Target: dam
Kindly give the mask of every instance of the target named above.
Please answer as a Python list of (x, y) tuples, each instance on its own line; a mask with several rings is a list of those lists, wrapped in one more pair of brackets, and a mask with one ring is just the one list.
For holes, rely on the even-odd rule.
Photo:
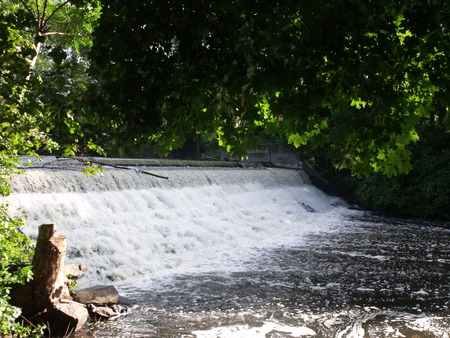
[(144, 165), (119, 168), (130, 163), (110, 163), (99, 176), (85, 177), (77, 166), (46, 165), (42, 168), (27, 169), (25, 173), (14, 178), (11, 196), (7, 198), (12, 213), (25, 212), (26, 225), (23, 231), (32, 238), (36, 236), (38, 225), (45, 222), (55, 222), (59, 232), (67, 236), (67, 263), (86, 263), (90, 270), (78, 283), (82, 287), (104, 284), (114, 284), (132, 305), (132, 313), (111, 325), (90, 324), (83, 333), (99, 336), (171, 337), (299, 337), (414, 336), (445, 337), (449, 324), (450, 231), (447, 225), (385, 218), (358, 210), (337, 197), (327, 195), (313, 186), (303, 170), (259, 167), (215, 167)]

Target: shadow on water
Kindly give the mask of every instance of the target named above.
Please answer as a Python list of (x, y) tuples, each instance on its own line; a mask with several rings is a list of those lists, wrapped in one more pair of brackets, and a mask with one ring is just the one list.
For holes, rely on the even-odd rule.
[(235, 271), (226, 270), (177, 275), (144, 288), (123, 291), (133, 300), (133, 313), (119, 321), (91, 324), (76, 336), (181, 337), (439, 337), (448, 337), (450, 324), (450, 246), (450, 229), (438, 224), (424, 224), (367, 216), (349, 220), (332, 231), (309, 233), (298, 245), (259, 250)]

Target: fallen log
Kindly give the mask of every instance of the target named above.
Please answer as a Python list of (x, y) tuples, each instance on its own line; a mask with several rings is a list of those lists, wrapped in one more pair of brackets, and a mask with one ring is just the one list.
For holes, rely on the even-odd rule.
[[(118, 169), (133, 170), (138, 173), (140, 173), (162, 179), (169, 180), (169, 177), (165, 176), (158, 175), (154, 173), (127, 166), (118, 165), (104, 162), (93, 159), (95, 158), (72, 157), (56, 156), (56, 160), (47, 163), (43, 165), (34, 167), (30, 166), (26, 166), (26, 169), (34, 169), (34, 168), (38, 169), (47, 168), (47, 166), (56, 163), (58, 163), (59, 159), (68, 159), (80, 162), (80, 163), (84, 163), (88, 165), (96, 164), (102, 166), (106, 166)], [(64, 168), (67, 170), (78, 170), (76, 169)], [(55, 168), (50, 167), (51, 170)]]

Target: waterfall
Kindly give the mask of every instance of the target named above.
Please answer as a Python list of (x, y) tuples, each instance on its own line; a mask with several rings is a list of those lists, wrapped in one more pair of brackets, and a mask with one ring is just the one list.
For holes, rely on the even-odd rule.
[(141, 169), (132, 170), (109, 169), (99, 175), (86, 178), (80, 171), (62, 170), (31, 169), (13, 179), (12, 194), (7, 198), (12, 213), (25, 212), (26, 224), (23, 231), (32, 238), (36, 237), (39, 224), (46, 222), (56, 223), (58, 232), (67, 236), (67, 263), (86, 263), (90, 271), (78, 282), (82, 286), (105, 283), (124, 285), (144, 283), (169, 274), (210, 269), (219, 266), (222, 272), (240, 270), (240, 262), (255, 249), (267, 248), (301, 241), (303, 234), (318, 231), (329, 231), (350, 211), (340, 199), (328, 196), (312, 186), (303, 171), (285, 169), (203, 168), (145, 168), (146, 172), (152, 172), (169, 179), (163, 179), (143, 173)]
[(86, 177), (73, 165), (65, 169), (44, 167), (31, 169), (13, 179), (12, 194), (4, 199), (9, 202), (11, 214), (25, 212), (26, 222), (23, 231), (32, 238), (36, 237), (39, 223), (55, 222), (59, 233), (67, 236), (67, 263), (85, 263), (89, 270), (78, 282), (78, 288), (111, 283), (134, 304), (132, 312), (122, 320), (86, 328), (99, 336), (167, 337), (189, 336), (206, 337), (250, 337), (315, 335), (323, 337), (377, 336), (445, 336), (449, 326), (448, 310), (449, 228), (441, 226), (381, 217), (351, 209), (339, 198), (329, 196), (312, 186), (302, 170), (266, 168), (214, 168), (135, 166), (129, 170), (107, 169), (98, 177)]

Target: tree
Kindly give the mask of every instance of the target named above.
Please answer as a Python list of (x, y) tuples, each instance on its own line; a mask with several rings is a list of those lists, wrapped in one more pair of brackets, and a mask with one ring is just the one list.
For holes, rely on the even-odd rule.
[(111, 145), (117, 149), (153, 142), (165, 149), (179, 146), (192, 130), (216, 138), (237, 155), (244, 155), (247, 148), (257, 145), (259, 130), (284, 134), (295, 147), (307, 144), (317, 147), (325, 146), (334, 150), (334, 164), (342, 168), (349, 167), (356, 175), (367, 175), (373, 171), (393, 175), (411, 170), (409, 145), (418, 139), (417, 126), (439, 109), (447, 111), (448, 103), (449, 8), (443, 0), (418, 1), (410, 0), (401, 2), (389, 0), (370, 2), (360, 0), (320, 1), (231, 1), (227, 2), (185, 1), (132, 1), (105, 0), (103, 14), (95, 33), (92, 74), (100, 85), (99, 105), (105, 112), (104, 121), (118, 130), (121, 142)]
[[(86, 0), (70, 1), (43, 0), (33, 1), (21, 0), (17, 1), (5, 1), (3, 12), (5, 17), (4, 26), (5, 32), (10, 35), (9, 39), (15, 39), (15, 48), (20, 51), (16, 58), (2, 67), (15, 79), (11, 82), (15, 86), (21, 86), (17, 103), (30, 110), (30, 103), (41, 105), (39, 111), (47, 110), (48, 115), (38, 119), (47, 123), (46, 134), (52, 133), (52, 139), (60, 141), (62, 148), (61, 152), (72, 156), (78, 149), (75, 144), (83, 142), (77, 139), (84, 135), (78, 121), (79, 117), (74, 97), (80, 99), (82, 92), (76, 77), (85, 77), (86, 64), (83, 60), (83, 52), (91, 46), (91, 32), (100, 13), (99, 0), (90, 1)], [(11, 100), (12, 92), (7, 92), (2, 96), (7, 100)], [(74, 135), (64, 143), (62, 135)], [(7, 58), (11, 57), (11, 48), (3, 55)], [(24, 97), (28, 90), (30, 97), (27, 101)], [(30, 143), (36, 148), (35, 142)]]
[[(68, 110), (59, 115), (55, 113), (58, 102), (52, 92), (43, 90), (45, 84), (47, 89), (52, 87), (62, 95), (72, 95), (73, 87), (64, 93), (64, 87), (56, 83), (62, 78), (45, 78), (44, 73), (65, 59), (65, 54), (76, 53), (81, 45), (89, 45), (90, 39), (89, 34), (98, 15), (98, 1), (59, 1), (51, 0), (21, 1), (3, 0), (0, 14), (0, 195), (8, 195), (10, 190), (9, 181), (10, 177), (17, 172), (18, 155), (28, 154), (37, 156), (37, 152), (54, 151), (59, 146), (55, 139), (55, 131), (61, 130), (60, 124), (65, 124), (65, 133), (75, 135), (67, 144), (65, 152), (72, 155), (76, 146), (76, 137), (83, 133), (79, 131), (80, 125), (73, 118), (73, 114)], [(24, 283), (31, 278), (31, 270), (29, 266), (31, 245), (29, 240), (19, 229), (23, 222), (9, 217), (6, 204), (0, 207), (0, 249), (1, 254), (0, 277), (0, 334), (12, 335), (30, 335), (34, 332), (25, 330), (13, 322), (20, 314), (20, 310), (8, 304), (10, 288), (15, 284)]]

